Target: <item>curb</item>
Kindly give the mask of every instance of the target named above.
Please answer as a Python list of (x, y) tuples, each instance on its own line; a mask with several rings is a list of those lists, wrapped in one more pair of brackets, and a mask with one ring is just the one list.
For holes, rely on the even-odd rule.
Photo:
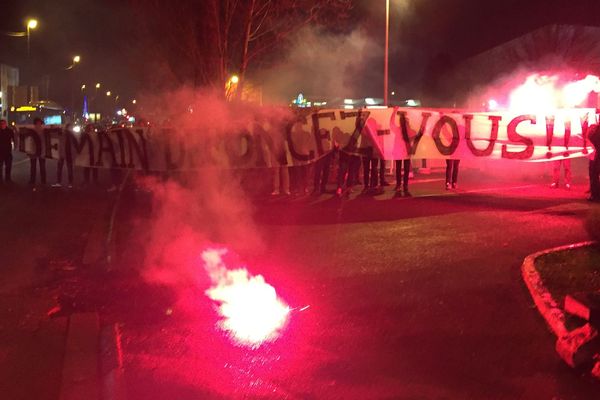
[(565, 313), (544, 285), (538, 272), (535, 268), (535, 261), (538, 257), (555, 252), (585, 247), (595, 243), (594, 241), (587, 241), (548, 249), (534, 253), (526, 257), (521, 267), (523, 279), (538, 310), (551, 330), (557, 338), (561, 338), (568, 334), (569, 332), (565, 325)]

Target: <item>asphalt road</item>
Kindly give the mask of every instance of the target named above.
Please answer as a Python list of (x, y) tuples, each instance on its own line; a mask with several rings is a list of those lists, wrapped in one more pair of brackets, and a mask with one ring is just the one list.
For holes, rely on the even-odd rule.
[[(439, 174), (411, 183), (412, 197), (395, 198), (390, 188), (380, 196), (351, 195), (349, 199), (338, 199), (329, 194), (319, 198), (275, 199), (252, 202), (259, 246), (244, 246), (240, 256), (253, 274), (262, 273), (292, 307), (311, 306), (303, 312), (293, 311), (290, 323), (278, 341), (255, 350), (236, 347), (216, 326), (215, 306), (202, 294), (206, 286), (174, 284), (167, 287), (149, 286), (140, 291), (135, 304), (111, 316), (121, 323), (126, 381), (131, 399), (261, 398), (320, 399), (592, 399), (600, 397), (600, 384), (565, 366), (554, 353), (554, 339), (535, 309), (520, 276), (521, 261), (534, 251), (589, 239), (583, 224), (591, 208), (598, 205), (586, 203), (583, 181), (569, 191), (548, 189), (546, 182), (489, 180), (465, 173), (458, 192), (446, 192)], [(129, 239), (138, 237), (121, 250), (129, 265), (136, 264), (156, 209), (148, 208), (137, 216), (137, 230), (127, 230)], [(134, 214), (134, 207), (125, 207), (123, 213)]]
[[(570, 191), (549, 189), (542, 180), (488, 179), (464, 172), (457, 192), (445, 192), (440, 175), (420, 177), (410, 185), (413, 197), (396, 198), (390, 189), (378, 196), (351, 195), (348, 200), (326, 195), (320, 197), (254, 199), (250, 204), (253, 237), (227, 244), (237, 249), (252, 274), (262, 274), (292, 307), (311, 306), (303, 311), (294, 311), (279, 340), (254, 350), (236, 346), (215, 325), (217, 318), (213, 304), (204, 294), (208, 280), (201, 268), (193, 272), (198, 278), (160, 284), (139, 279), (158, 210), (145, 191), (128, 190), (120, 200), (112, 239), (115, 257), (108, 273), (80, 265), (86, 248), (100, 239), (89, 233), (109, 219), (116, 196), (99, 189), (45, 190), (34, 192), (22, 184), (1, 191), (0, 217), (9, 222), (1, 225), (3, 272), (0, 300), (3, 319), (0, 331), (0, 390), (10, 399), (54, 399), (58, 397), (65, 328), (60, 319), (50, 319), (46, 314), (60, 296), (73, 296), (76, 311), (98, 310), (103, 324), (119, 323), (128, 399), (221, 399), (225, 398), (306, 399), (594, 399), (600, 397), (600, 384), (564, 365), (554, 353), (554, 339), (538, 314), (521, 279), (520, 266), (524, 256), (541, 249), (590, 239), (583, 225), (591, 209), (599, 206), (585, 202), (583, 179)], [(26, 162), (17, 167), (17, 181), (24, 181)], [(235, 193), (219, 202), (240, 202)]]

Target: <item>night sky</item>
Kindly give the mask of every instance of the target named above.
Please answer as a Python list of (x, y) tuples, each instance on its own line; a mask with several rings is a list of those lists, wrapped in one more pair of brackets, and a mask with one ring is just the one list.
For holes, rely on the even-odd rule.
[[(136, 23), (126, 1), (110, 0), (24, 0), (3, 5), (1, 9), (0, 31), (23, 31), (26, 18), (36, 17), (41, 25), (31, 34), (31, 73), (23, 68), (22, 77), (38, 77), (44, 74), (50, 75), (50, 97), (66, 102), (70, 88), (102, 82), (103, 88), (119, 94), (124, 100), (134, 98), (141, 88), (148, 89), (148, 83), (140, 81), (138, 70), (147, 58), (161, 56), (138, 46), (132, 28)], [(542, 26), (553, 23), (595, 25), (600, 24), (600, 2), (589, 0), (508, 0), (499, 1), (454, 0), (392, 0), (391, 52), (391, 84), (413, 80), (438, 54), (447, 53), (456, 62)], [(355, 2), (351, 28), (361, 27), (374, 40), (383, 43), (384, 25), (384, 0), (362, 0)], [(11, 65), (26, 66), (26, 39), (2, 35), (0, 39), (0, 61)], [(75, 53), (81, 55), (83, 63), (73, 70), (65, 71)]]

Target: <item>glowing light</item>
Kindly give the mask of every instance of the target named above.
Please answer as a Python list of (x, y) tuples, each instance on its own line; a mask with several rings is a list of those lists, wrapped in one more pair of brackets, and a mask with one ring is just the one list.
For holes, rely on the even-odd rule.
[(132, 104), (136, 104), (137, 102), (136, 98), (135, 100), (134, 98), (132, 101)]
[(208, 249), (202, 252), (202, 258), (204, 266), (212, 281), (212, 286), (204, 293), (211, 299), (219, 303), (218, 312), (223, 318), (217, 326), (227, 332), (237, 344), (257, 348), (263, 343), (276, 340), (287, 321), (290, 309), (283, 301), (278, 298), (275, 290), (271, 285), (267, 284), (261, 275), (251, 276), (245, 267), (229, 270), (222, 257), (227, 253), (227, 249)]
[(82, 83), (81, 90), (85, 90), (86, 88), (86, 86), (87, 85), (83, 84)]
[(580, 106), (584, 103), (588, 96), (592, 92), (600, 92), (600, 80), (597, 76), (589, 75), (584, 79), (565, 83), (561, 82), (558, 75), (549, 76), (545, 75), (534, 74), (527, 77), (526, 81), (511, 92), (509, 98), (509, 105), (510, 109), (515, 111), (536, 112), (543, 112), (552, 111), (561, 107), (572, 108)]
[(412, 99), (408, 99), (406, 102), (407, 106), (412, 107), (418, 106), (419, 104), (420, 103), (416, 100)]
[(97, 88), (95, 89), (98, 89), (102, 86), (101, 85), (100, 83), (96, 83), (95, 87)]
[(231, 83), (236, 84), (239, 82), (239, 77), (237, 75), (233, 75), (230, 79)]
[(81, 57), (78, 55), (77, 55), (73, 57), (73, 62), (75, 63), (79, 63), (81, 61)]
[(499, 105), (497, 101), (494, 99), (490, 99), (488, 102), (488, 109), (492, 111), (497, 110)]
[(549, 76), (534, 74), (529, 76), (523, 84), (512, 91), (509, 97), (510, 110), (513, 110), (539, 112), (550, 111), (558, 108), (559, 102), (555, 85), (558, 80), (556, 76)]
[(106, 94), (106, 96), (111, 96), (111, 91), (107, 91)]
[(78, 133), (82, 132), (81, 131), (81, 127), (79, 125), (75, 125), (73, 128), (73, 132)]
[(368, 105), (375, 105), (376, 103), (374, 99), (372, 98), (365, 98), (365, 103)]
[(344, 99), (344, 104), (351, 105), (353, 104), (353, 100), (351, 99)]
[(581, 105), (587, 98), (591, 92), (600, 92), (600, 80), (597, 76), (589, 75), (584, 79), (579, 81), (568, 83), (563, 89), (563, 98), (564, 106), (569, 107), (573, 107)]
[(38, 21), (34, 19), (31, 19), (27, 21), (27, 28), (30, 29), (36, 29), (36, 28), (38, 25)]

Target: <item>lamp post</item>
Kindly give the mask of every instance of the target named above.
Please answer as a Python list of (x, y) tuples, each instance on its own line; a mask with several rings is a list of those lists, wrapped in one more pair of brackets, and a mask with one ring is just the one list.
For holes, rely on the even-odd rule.
[(388, 79), (389, 71), (388, 67), (389, 57), (389, 31), (390, 15), (389, 17), (390, 11), (390, 0), (386, 0), (386, 17), (385, 38), (385, 42), (384, 65), (384, 105), (387, 106), (388, 104)]
[(36, 29), (38, 22), (36, 19), (29, 19), (27, 22), (26, 26), (27, 44), (27, 55), (29, 59), (30, 53), (30, 32), (32, 29)]

